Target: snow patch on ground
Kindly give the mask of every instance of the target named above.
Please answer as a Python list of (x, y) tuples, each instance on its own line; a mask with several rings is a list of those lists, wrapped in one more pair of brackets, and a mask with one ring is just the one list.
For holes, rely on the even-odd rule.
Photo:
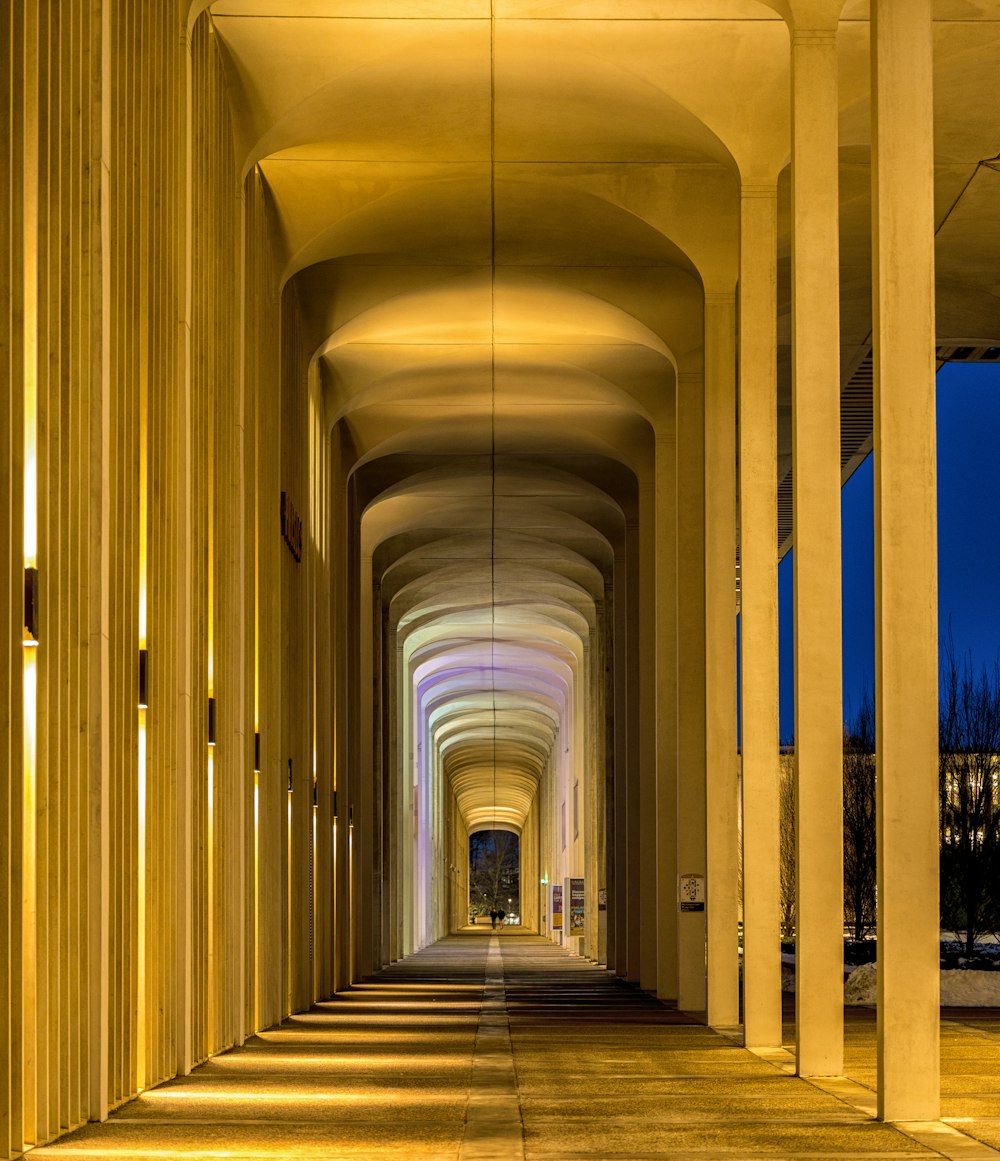
[(845, 980), (844, 991), (845, 1004), (862, 1005), (876, 1002), (877, 994), (877, 981), (876, 966), (873, 962), (858, 966)]
[[(945, 970), (940, 973), (941, 1005), (961, 1007), (1000, 1007), (1000, 972), (994, 971), (959, 970)], [(875, 1004), (877, 995), (876, 965), (871, 963), (859, 966), (850, 974), (845, 982), (845, 1000), (846, 1004), (863, 1005)]]

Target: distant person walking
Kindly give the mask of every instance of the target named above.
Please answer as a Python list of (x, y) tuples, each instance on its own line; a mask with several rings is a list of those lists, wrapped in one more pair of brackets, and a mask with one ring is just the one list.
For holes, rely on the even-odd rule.
[(498, 913), (495, 909), (491, 909), (490, 914), (491, 924), (491, 928), (495, 931), (497, 924)]
[(505, 912), (501, 909), (497, 911), (497, 916), (500, 926), (502, 926), (505, 918)]

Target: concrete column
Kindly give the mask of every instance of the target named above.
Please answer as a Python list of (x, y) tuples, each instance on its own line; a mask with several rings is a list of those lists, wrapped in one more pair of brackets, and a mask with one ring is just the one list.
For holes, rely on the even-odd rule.
[[(705, 640), (704, 377), (700, 374), (680, 374), (677, 387), (676, 524), (677, 598), (677, 875), (706, 875), (705, 698)], [(678, 1008), (699, 1013), (707, 1010), (706, 911), (684, 911), (678, 914)], [(676, 877), (672, 889), (673, 906), (678, 907)]]
[(637, 495), (635, 507), (626, 519), (626, 588), (624, 598), (626, 631), (624, 660), (626, 728), (625, 792), (624, 845), (626, 908), (626, 969), (622, 977), (631, 983), (640, 984), (640, 954), (642, 921), (641, 898), (644, 892), (641, 839), (643, 802), (640, 793), (643, 775), (640, 740), (641, 631), (640, 624), (641, 617), (639, 508), (641, 501)]
[[(614, 585), (612, 606), (613, 676), (613, 799), (609, 811), (609, 855), (613, 862), (614, 909), (612, 919), (614, 927), (608, 965), (620, 978), (628, 978), (629, 960), (629, 923), (628, 824), (627, 707), (626, 693), (628, 680), (626, 602), (627, 583), (626, 536), (614, 547)], [(558, 801), (556, 801), (554, 818), (558, 826)]]
[(932, 0), (909, 0), (905, 5), (876, 0), (872, 7), (873, 181), (873, 267), (875, 359), (874, 433), (876, 549), (876, 653), (878, 876), (878, 1115), (882, 1120), (935, 1119), (939, 1116), (938, 698), (936, 515)]
[(598, 764), (595, 771), (596, 837), (598, 876), (597, 885), (599, 893), (603, 888), (603, 910), (598, 902), (598, 962), (607, 966), (614, 962), (613, 923), (609, 924), (609, 905), (614, 908), (614, 887), (613, 842), (609, 841), (609, 829), (613, 815), (613, 728), (610, 716), (613, 701), (610, 691), (613, 656), (608, 629), (611, 600), (610, 588), (605, 581), (604, 595), (597, 608), (595, 637), (598, 651), (595, 667), (595, 715), (598, 746), (596, 753)]
[(586, 896), (585, 927), (585, 953), (588, 958), (597, 961), (599, 952), (598, 921), (598, 890), (603, 884), (598, 861), (598, 785), (603, 786), (601, 754), (599, 739), (599, 704), (596, 674), (600, 661), (600, 647), (592, 624), (588, 637), (583, 644), (583, 654), (578, 679), (581, 688), (584, 777), (581, 790), (584, 872)]
[(797, 899), (796, 924), (797, 1069), (800, 1075), (839, 1075), (843, 1059), (843, 936), (842, 733), (839, 374), (838, 124), (836, 18), (828, 27), (792, 32), (793, 138), (792, 214), (793, 222), (792, 320), (793, 330), (793, 450)]
[(776, 254), (776, 188), (770, 185), (745, 185), (742, 192), (740, 260), (740, 458), (741, 644), (744, 969), (744, 1038), (748, 1048), (781, 1047), (782, 1037), (780, 936), (780, 887), (777, 539)]
[(648, 992), (656, 992), (658, 943), (657, 926), (657, 818), (656, 731), (657, 692), (656, 681), (656, 638), (650, 614), (655, 608), (655, 496), (653, 478), (640, 480), (639, 490), (638, 569), (638, 601), (635, 608), (638, 625), (638, 718), (639, 746), (637, 767), (639, 807), (636, 835), (639, 845), (639, 983)]
[(677, 671), (676, 464), (675, 416), (672, 412), (657, 425), (655, 451), (655, 511), (656, 529), (655, 550), (656, 748), (656, 879), (657, 901), (656, 920), (657, 954), (656, 995), (664, 999), (676, 999), (678, 984), (678, 916), (676, 883), (678, 851)]
[(714, 1026), (730, 1026), (739, 1023), (738, 885), (738, 808), (736, 714), (736, 492), (735, 301), (732, 294), (705, 295), (705, 351), (706, 357), (704, 446), (705, 499), (706, 783), (708, 904), (708, 1022)]
[(389, 917), (387, 941), (384, 951), (385, 963), (393, 963), (401, 957), (401, 854), (402, 830), (400, 769), (399, 698), (400, 650), (398, 646), (396, 629), (391, 619), (386, 626), (386, 644), (383, 661), (387, 670), (384, 681), (386, 703), (387, 753), (388, 832), (385, 837), (387, 869), (387, 894), (386, 905)]
[(332, 941), (333, 947), (333, 989), (339, 991), (348, 988), (351, 980), (350, 933), (351, 908), (350, 891), (350, 829), (349, 676), (347, 632), (348, 620), (348, 585), (347, 564), (349, 549), (346, 494), (349, 463), (342, 429), (337, 427), (330, 436), (330, 511), (329, 522), (331, 553), (331, 652), (330, 675), (333, 702), (334, 820), (334, 873)]
[(359, 756), (354, 836), (355, 876), (356, 971), (358, 979), (366, 977), (375, 969), (375, 929), (381, 918), (375, 913), (379, 898), (374, 862), (374, 849), (379, 821), (375, 788), (376, 770), (373, 750), (374, 714), (373, 618), (381, 614), (375, 612), (371, 555), (361, 554), (358, 583), (358, 697), (357, 708)]

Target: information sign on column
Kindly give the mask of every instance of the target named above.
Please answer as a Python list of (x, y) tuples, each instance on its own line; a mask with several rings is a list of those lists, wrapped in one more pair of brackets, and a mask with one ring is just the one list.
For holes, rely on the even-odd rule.
[(684, 912), (700, 912), (705, 910), (705, 876), (700, 874), (681, 874), (678, 879), (678, 891), (679, 911)]
[(582, 936), (584, 932), (585, 902), (584, 878), (569, 878), (567, 882), (568, 892), (568, 913), (569, 917), (568, 932), (569, 936)]

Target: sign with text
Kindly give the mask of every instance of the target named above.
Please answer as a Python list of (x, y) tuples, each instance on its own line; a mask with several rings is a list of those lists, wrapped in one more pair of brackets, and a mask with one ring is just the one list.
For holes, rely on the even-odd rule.
[(679, 911), (684, 912), (700, 912), (705, 910), (705, 876), (700, 874), (683, 874), (678, 877), (678, 893)]
[(568, 905), (568, 935), (573, 936), (582, 936), (584, 932), (585, 902), (584, 878), (568, 878), (567, 883)]
[(561, 930), (563, 927), (563, 885), (556, 884), (551, 886), (552, 898), (551, 904), (552, 916), (552, 928)]

